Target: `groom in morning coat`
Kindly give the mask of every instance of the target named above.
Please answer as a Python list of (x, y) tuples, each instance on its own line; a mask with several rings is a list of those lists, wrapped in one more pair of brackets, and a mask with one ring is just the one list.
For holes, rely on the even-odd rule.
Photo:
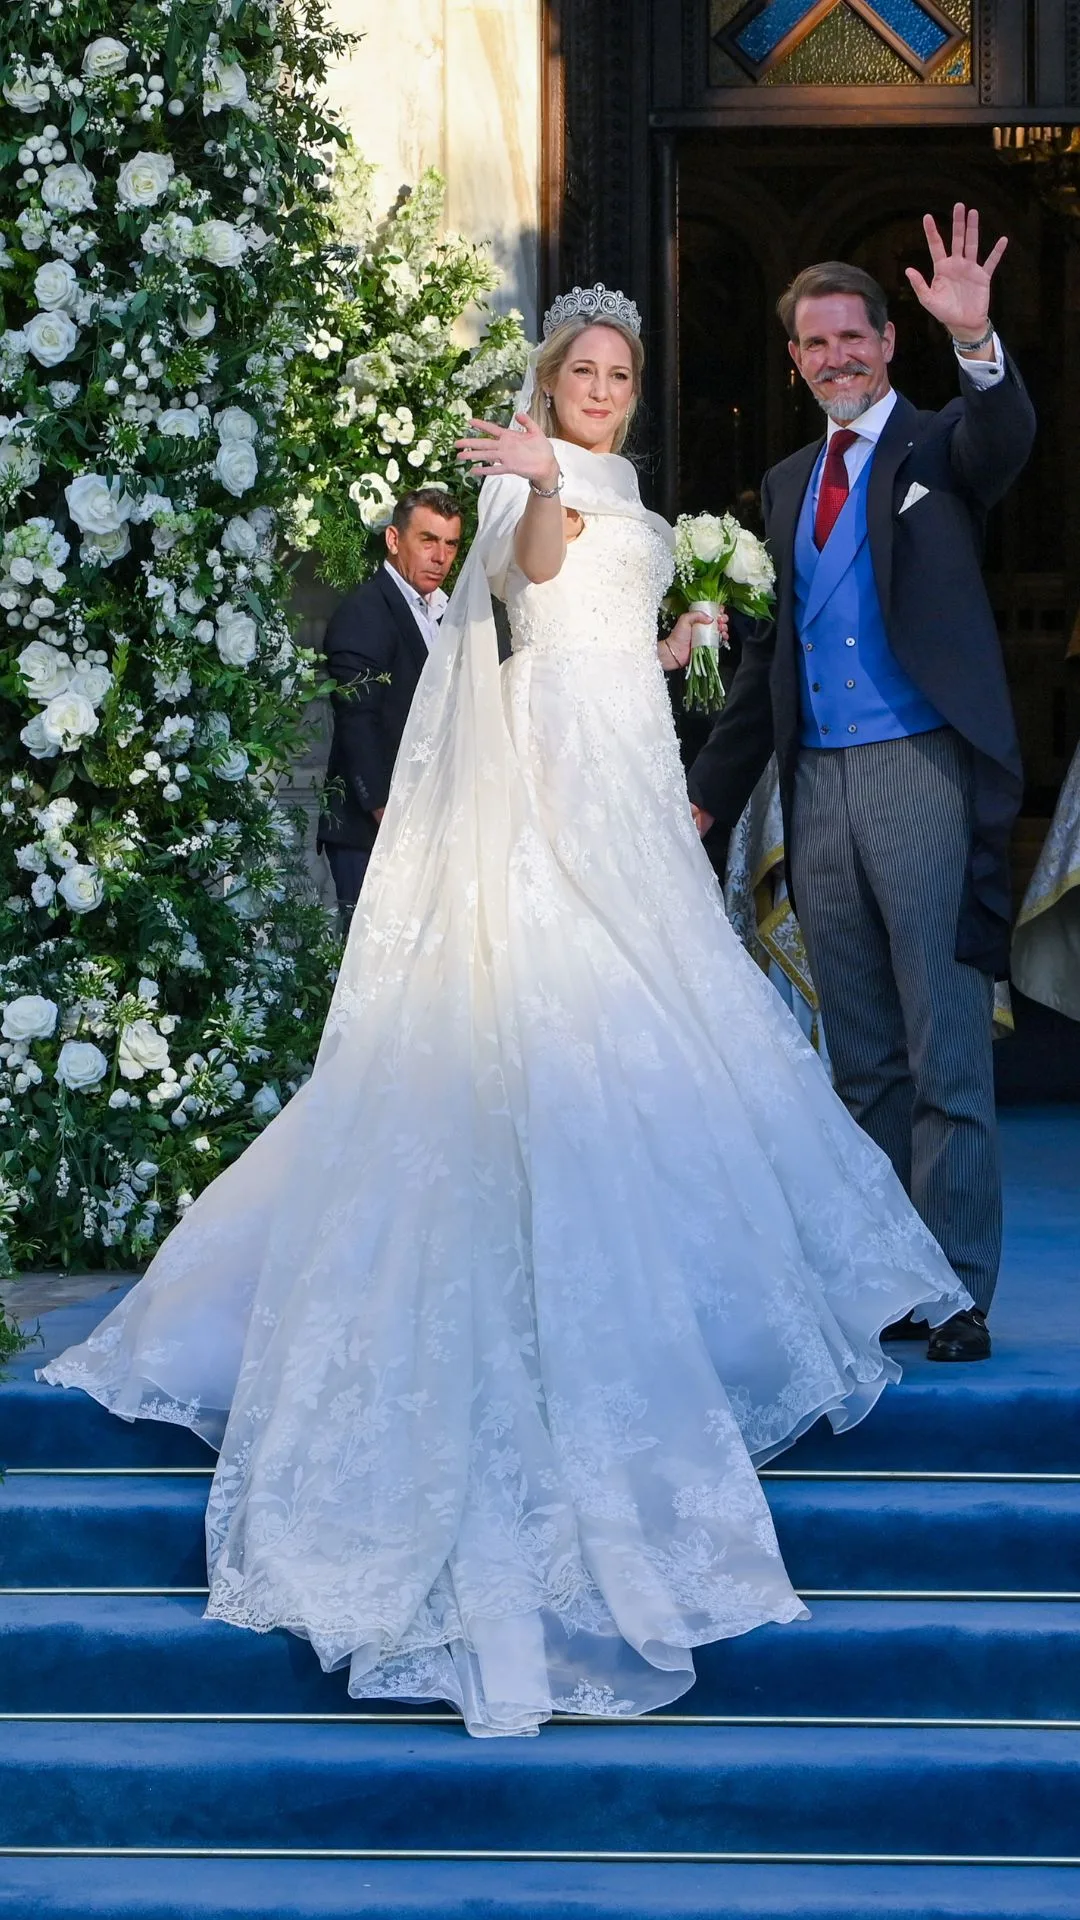
[[(990, 286), (1005, 240), (979, 265), (977, 213), (955, 207), (950, 252), (929, 215), (924, 222), (933, 268), (930, 284), (913, 268), (906, 275), (923, 307), (949, 330), (960, 366), (960, 394), (939, 413), (918, 410), (888, 382), (895, 337), (880, 286), (860, 269), (832, 261), (801, 272), (778, 304), (792, 359), (827, 415), (827, 436), (770, 469), (762, 486), (763, 513), (778, 574), (776, 620), (747, 640), (728, 702), (691, 769), (688, 786), (699, 830), (733, 827), (774, 748), (779, 764), (791, 890), (818, 990), (838, 1094), (885, 1153), (976, 1304), (928, 1336), (931, 1359), (978, 1360), (991, 1353), (986, 1321), (1000, 1260), (1001, 1195), (991, 1052), (993, 980), (1007, 968), (1010, 901), (1006, 845), (1022, 794), (1022, 770), (1001, 651), (981, 572), (983, 521), (1029, 457), (1035, 422), (1028, 396), (989, 319)], [(892, 1336), (919, 1337), (909, 1319)]]

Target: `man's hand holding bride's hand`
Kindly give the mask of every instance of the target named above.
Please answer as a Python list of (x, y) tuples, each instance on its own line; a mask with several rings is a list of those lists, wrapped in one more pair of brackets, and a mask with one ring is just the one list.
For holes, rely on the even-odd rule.
[[(693, 628), (698, 625), (711, 625), (710, 615), (699, 611), (688, 611), (681, 615), (672, 631), (660, 643), (660, 662), (666, 672), (687, 667), (693, 644)], [(716, 617), (721, 643), (726, 643), (728, 636), (728, 617), (726, 609), (721, 608)]]
[(545, 493), (556, 487), (560, 477), (560, 470), (552, 443), (539, 425), (527, 414), (519, 412), (510, 428), (479, 420), (470, 420), (468, 435), (456, 441), (458, 463), (469, 466), (470, 476), (511, 475), (523, 478)]
[(691, 802), (691, 811), (694, 822), (700, 837), (704, 838), (714, 824), (714, 816)]

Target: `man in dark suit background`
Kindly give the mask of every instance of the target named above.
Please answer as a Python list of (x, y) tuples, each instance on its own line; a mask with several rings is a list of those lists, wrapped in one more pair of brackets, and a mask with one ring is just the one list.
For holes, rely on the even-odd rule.
[(346, 597), (328, 623), (324, 644), (329, 669), (338, 685), (332, 695), (333, 729), (318, 842), (330, 864), (341, 914), (347, 924), (357, 902), (389, 792), (394, 765), (412, 700), (447, 600), (442, 585), (459, 551), (462, 527), (461, 508), (447, 492), (429, 486), (401, 497), (385, 533), (387, 558), (376, 574)]
[(991, 1053), (992, 979), (1007, 968), (1010, 907), (1006, 843), (1022, 794), (1022, 771), (1000, 646), (981, 573), (983, 519), (1026, 463), (1035, 428), (1030, 401), (989, 320), (990, 284), (1006, 242), (978, 263), (978, 215), (956, 206), (950, 252), (927, 216), (933, 278), (907, 271), (920, 304), (948, 329), (960, 366), (960, 396), (939, 413), (919, 411), (889, 385), (895, 337), (880, 286), (862, 270), (834, 261), (804, 270), (778, 303), (793, 360), (828, 417), (827, 436), (772, 468), (763, 484), (763, 512), (779, 579), (776, 621), (747, 638), (730, 697), (689, 775), (698, 830), (732, 829), (774, 747), (779, 761), (791, 894), (803, 929), (839, 1094), (885, 1152), (976, 1303), (928, 1338), (934, 1360), (977, 1360), (991, 1352), (986, 1320), (1000, 1259), (1001, 1201)]

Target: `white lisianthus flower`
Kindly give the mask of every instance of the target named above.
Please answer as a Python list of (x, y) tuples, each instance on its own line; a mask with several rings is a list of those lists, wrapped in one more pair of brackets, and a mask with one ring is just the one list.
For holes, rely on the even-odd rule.
[(84, 540), (81, 547), (81, 558), (85, 562), (107, 566), (126, 556), (130, 549), (130, 531), (126, 523), (112, 532), (98, 535)]
[(281, 1109), (281, 1101), (274, 1087), (265, 1083), (256, 1092), (251, 1101), (251, 1110), (254, 1117), (263, 1120), (271, 1120)]
[(95, 536), (117, 532), (131, 516), (132, 501), (125, 493), (121, 481), (92, 473), (84, 473), (64, 489), (70, 516), (84, 533)]
[(51, 1037), (55, 1030), (59, 1011), (57, 1003), (47, 997), (31, 994), (17, 997), (5, 1006), (0, 1029), (6, 1039), (17, 1042)]
[(63, 749), (70, 750), (77, 747), (83, 739), (97, 732), (99, 721), (91, 702), (70, 686), (49, 702), (41, 716), (45, 741)]
[(83, 913), (93, 911), (100, 905), (104, 895), (104, 886), (99, 871), (91, 865), (78, 862), (68, 867), (59, 883), (57, 891), (68, 907), (74, 912)]
[(36, 114), (41, 110), (42, 102), (28, 75), (23, 75), (10, 82), (5, 83), (2, 90), (5, 101), (16, 111), (26, 114)]
[(217, 624), (216, 637), (217, 651), (224, 664), (237, 667), (248, 665), (254, 658), (257, 650), (257, 628), (254, 620), (250, 615), (233, 611), (223, 612)]
[(223, 445), (235, 442), (254, 442), (258, 433), (258, 424), (254, 417), (244, 409), (238, 406), (230, 406), (217, 413), (214, 417), (214, 426)]
[(34, 873), (40, 873), (46, 870), (47, 862), (46, 855), (43, 849), (37, 843), (29, 843), (15, 850), (15, 863), (21, 870)]
[(184, 437), (195, 440), (200, 435), (202, 423), (198, 413), (192, 408), (182, 406), (163, 409), (156, 422), (158, 431), (166, 437)]
[(54, 214), (75, 215), (95, 207), (93, 177), (86, 168), (75, 162), (70, 162), (49, 169), (41, 188), (41, 199)]
[(740, 527), (737, 532), (734, 551), (727, 564), (726, 573), (735, 583), (747, 585), (752, 591), (767, 591), (775, 585), (775, 567), (763, 542), (747, 529)]
[(19, 738), (33, 757), (40, 759), (50, 759), (56, 757), (60, 751), (59, 746), (49, 741), (45, 735), (44, 729), (43, 712), (38, 712), (20, 731)]
[(41, 365), (47, 367), (55, 366), (68, 357), (79, 341), (79, 332), (69, 315), (61, 310), (36, 313), (27, 323), (24, 330), (30, 352)]
[(139, 1019), (126, 1026), (121, 1035), (117, 1057), (119, 1071), (124, 1078), (131, 1080), (140, 1079), (149, 1071), (158, 1072), (169, 1066), (169, 1044), (148, 1019)]
[(37, 811), (34, 816), (41, 830), (46, 833), (62, 832), (77, 818), (78, 810), (77, 804), (65, 795), (50, 800), (45, 807)]
[(100, 1084), (108, 1072), (108, 1061), (104, 1053), (95, 1045), (89, 1042), (68, 1040), (61, 1047), (55, 1071), (55, 1078), (63, 1086), (71, 1090), (89, 1090)]
[(246, 241), (243, 233), (232, 223), (216, 218), (199, 224), (193, 237), (195, 251), (212, 264), (225, 268), (238, 265), (246, 250)]
[(76, 383), (68, 381), (56, 381), (48, 383), (47, 390), (55, 407), (60, 410), (64, 410), (72, 406), (80, 396), (81, 389)]
[(108, 36), (102, 36), (89, 43), (83, 53), (82, 70), (86, 78), (98, 79), (115, 77), (125, 70), (130, 52), (123, 42)]
[(214, 770), (220, 778), (231, 784), (244, 779), (249, 767), (249, 757), (243, 748), (234, 743), (215, 764)]
[(49, 874), (40, 874), (35, 879), (31, 888), (31, 897), (35, 905), (41, 908), (49, 907), (54, 901), (57, 886)]
[(254, 528), (248, 520), (242, 516), (235, 516), (229, 520), (220, 542), (222, 551), (249, 561), (255, 557), (258, 549), (258, 539)]
[(50, 644), (36, 640), (23, 649), (17, 658), (16, 664), (23, 678), (29, 696), (45, 704), (67, 689), (73, 670), (71, 658)]
[(242, 108), (248, 101), (247, 79), (243, 68), (237, 63), (225, 63), (215, 54), (206, 60), (203, 67), (204, 89), (202, 106), (204, 114), (230, 109)]
[(220, 447), (214, 463), (215, 473), (226, 490), (238, 497), (250, 489), (258, 478), (258, 459), (252, 444), (244, 439), (224, 442)]
[(122, 166), (117, 181), (117, 196), (120, 203), (134, 211), (155, 206), (166, 191), (175, 171), (175, 164), (171, 155), (159, 152), (140, 151)]
[(34, 281), (34, 295), (40, 307), (47, 310), (70, 310), (78, 297), (79, 289), (78, 280), (73, 267), (66, 261), (55, 260), (44, 262), (37, 270)]
[(212, 304), (202, 309), (189, 306), (180, 316), (180, 325), (189, 338), (202, 339), (212, 332), (216, 323), (216, 311)]

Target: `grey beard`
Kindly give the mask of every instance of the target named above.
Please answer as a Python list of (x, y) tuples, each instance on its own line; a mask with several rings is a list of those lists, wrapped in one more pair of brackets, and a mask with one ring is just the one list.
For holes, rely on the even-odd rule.
[(830, 398), (823, 397), (817, 390), (813, 389), (816, 401), (829, 418), (839, 425), (849, 424), (863, 415), (881, 396), (881, 392), (874, 394), (863, 394), (859, 396), (846, 396), (837, 395)]

